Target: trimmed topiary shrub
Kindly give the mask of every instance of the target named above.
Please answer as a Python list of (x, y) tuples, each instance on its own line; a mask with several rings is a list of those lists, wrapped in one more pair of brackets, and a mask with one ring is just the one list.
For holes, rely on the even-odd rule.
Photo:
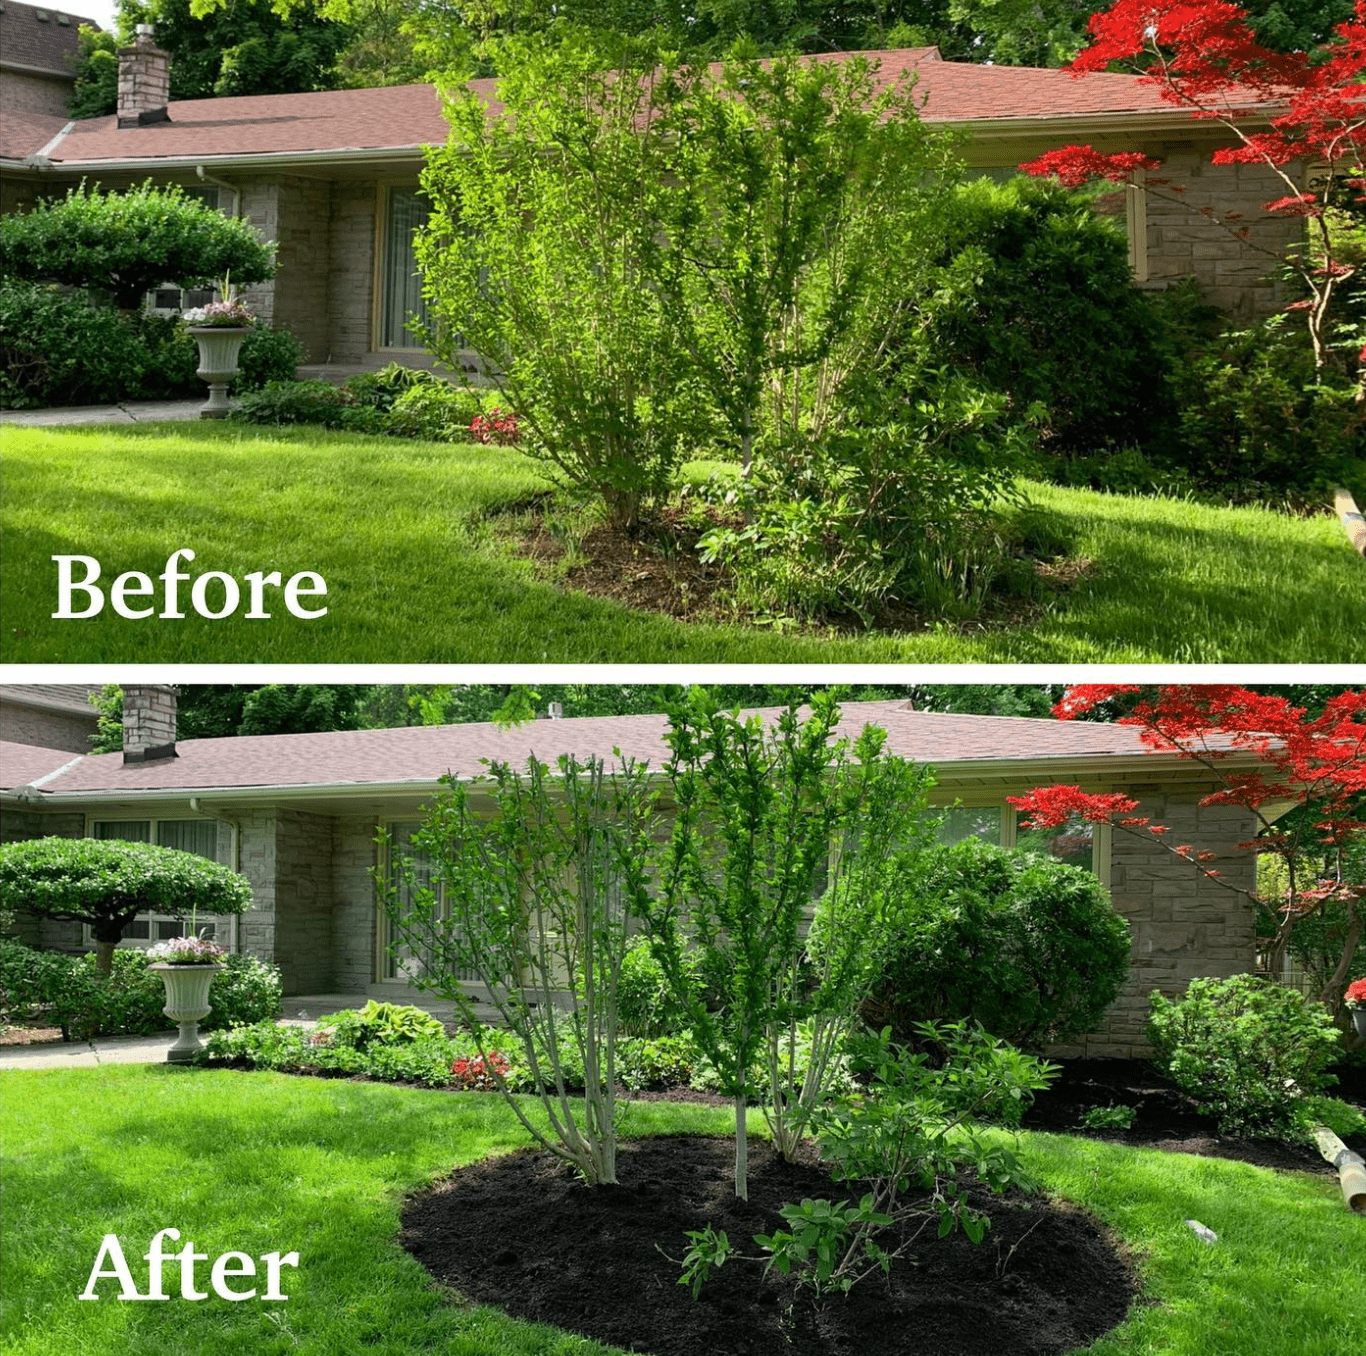
[(1130, 954), (1129, 924), (1115, 911), (1103, 886), (1091, 872), (1039, 855), (1005, 850), (973, 838), (947, 847), (935, 847), (908, 858), (887, 909), (896, 921), (865, 1016), (873, 1026), (892, 1025), (895, 1039), (908, 1045), (917, 1043), (917, 1022), (974, 1020), (994, 1036), (1027, 1049), (1077, 1039), (1094, 1028), (1128, 973)]
[(1154, 991), (1149, 1029), (1159, 1064), (1202, 1112), (1217, 1116), (1221, 1132), (1292, 1137), (1296, 1134), (1302, 1101), (1337, 1081), (1325, 1071), (1340, 1052), (1339, 1032), (1322, 1006), (1259, 976), (1244, 974), (1221, 979), (1193, 979), (1182, 998), (1171, 1000)]

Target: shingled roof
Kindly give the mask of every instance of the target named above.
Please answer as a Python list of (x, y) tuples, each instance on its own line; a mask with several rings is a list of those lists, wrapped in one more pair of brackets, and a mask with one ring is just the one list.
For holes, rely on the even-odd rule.
[[(352, 159), (417, 154), (423, 146), (444, 143), (448, 131), (436, 89), (428, 84), (381, 88), (179, 101), (168, 104), (169, 122), (121, 130), (113, 116), (79, 121), (44, 154), (56, 166), (82, 167), (124, 160), (142, 162), (289, 157)], [(881, 77), (888, 82), (913, 73), (925, 102), (922, 115), (929, 122), (984, 125), (1050, 119), (1079, 123), (1089, 119), (1143, 114), (1184, 119), (1189, 115), (1163, 102), (1156, 88), (1129, 74), (1092, 74), (1080, 79), (1065, 71), (943, 62), (935, 48), (906, 49), (822, 55), (819, 60), (839, 60), (859, 54), (879, 61)], [(470, 86), (497, 111), (496, 80), (478, 80)], [(35, 140), (23, 154), (36, 153), (42, 144)]]
[(33, 73), (61, 76), (74, 80), (74, 60), (77, 50), (77, 29), (83, 25), (99, 30), (99, 25), (92, 20), (60, 11), (4, 0), (0, 7), (0, 67)]
[[(560, 754), (611, 759), (614, 751), (657, 768), (665, 762), (667, 719), (660, 714), (539, 721), (509, 730), (485, 723), (310, 734), (289, 734), (180, 741), (176, 758), (124, 765), (121, 754), (89, 755), (42, 785), (42, 797), (165, 791), (178, 794), (230, 789), (332, 787), (432, 787), (448, 772), (465, 779), (486, 773), (483, 758), (521, 764), (532, 754), (551, 765)], [(869, 723), (887, 730), (891, 752), (945, 769), (970, 764), (1034, 764), (1047, 777), (1049, 764), (1107, 763), (1163, 758), (1146, 751), (1135, 727), (1110, 724), (917, 712), (899, 701), (845, 703), (839, 733), (853, 737)], [(25, 749), (11, 766), (10, 749), (0, 749), (5, 788), (16, 788), (55, 771), (71, 761), (69, 753)], [(32, 759), (38, 751), (50, 754), (45, 767)], [(766, 708), (760, 713), (771, 723), (779, 708)]]

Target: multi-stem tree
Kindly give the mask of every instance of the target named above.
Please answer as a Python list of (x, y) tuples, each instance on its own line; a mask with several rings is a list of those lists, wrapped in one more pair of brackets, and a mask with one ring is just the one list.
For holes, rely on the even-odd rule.
[[(671, 712), (664, 788), (674, 821), (652, 894), (644, 899), (642, 922), (695, 1042), (721, 1075), (722, 1089), (734, 1102), (736, 1122), (735, 1190), (747, 1199), (747, 1112), (750, 1101), (763, 1100), (779, 1151), (790, 1156), (824, 1090), (836, 1056), (869, 983), (879, 924), (880, 875), (896, 850), (915, 834), (930, 778), (884, 751), (885, 732), (869, 727), (854, 741), (834, 738), (841, 712), (832, 693), (816, 694), (805, 721), (794, 703), (769, 727), (761, 716), (722, 711), (713, 697), (697, 689)], [(810, 1022), (811, 1053), (803, 1078), (797, 1078), (798, 1023)], [(684, 956), (695, 951), (700, 985)]]
[[(1366, 881), (1352, 865), (1366, 836), (1366, 690), (1344, 691), (1330, 698), (1317, 718), (1280, 696), (1237, 687), (1168, 685), (1140, 700), (1120, 723), (1138, 725), (1144, 744), (1200, 763), (1219, 784), (1199, 804), (1243, 807), (1254, 815), (1260, 832), (1240, 848), (1279, 859), (1281, 872), (1262, 878), (1277, 881), (1275, 894), (1235, 885), (1208, 864), (1215, 855), (1195, 844), (1170, 843), (1167, 828), (1135, 813), (1140, 803), (1120, 793), (1091, 793), (1056, 783), (1007, 800), (1027, 815), (1028, 828), (1058, 828), (1077, 818), (1114, 827), (1157, 843), (1204, 875), (1249, 900), (1269, 932), (1268, 969), (1278, 976), (1295, 928), (1306, 919), (1334, 916), (1342, 948), (1317, 997), (1335, 1014), (1341, 1014), (1344, 992), (1363, 933)], [(1136, 685), (1086, 685), (1070, 688), (1054, 712), (1062, 719), (1076, 718), (1118, 694), (1140, 692)], [(1229, 765), (1230, 757), (1254, 754), (1258, 766)]]

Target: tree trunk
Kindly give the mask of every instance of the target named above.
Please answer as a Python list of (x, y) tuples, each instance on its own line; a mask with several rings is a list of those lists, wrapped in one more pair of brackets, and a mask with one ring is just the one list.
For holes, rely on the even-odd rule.
[(735, 1194), (739, 1199), (747, 1201), (747, 1107), (745, 1091), (741, 1090), (734, 1099), (736, 1124), (735, 1165)]
[(112, 975), (112, 959), (117, 943), (113, 941), (101, 940), (97, 938), (95, 942), (96, 967), (99, 972), (107, 976)]

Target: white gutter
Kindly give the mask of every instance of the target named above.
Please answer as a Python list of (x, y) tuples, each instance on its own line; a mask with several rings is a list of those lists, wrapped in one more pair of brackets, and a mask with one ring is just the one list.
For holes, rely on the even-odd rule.
[(239, 189), (229, 182), (215, 177), (206, 173), (203, 164), (198, 164), (196, 168), (197, 177), (202, 181), (228, 191), (232, 194), (232, 208), (230, 216), (236, 219), (240, 214), (240, 207), (241, 197)]
[(367, 165), (379, 161), (384, 162), (420, 159), (429, 143), (419, 145), (371, 149), (348, 148), (336, 150), (301, 151), (249, 154), (151, 156), (61, 160), (37, 168), (77, 172), (94, 171), (162, 169), (198, 171), (201, 166), (238, 170), (284, 168), (292, 165), (319, 166)]

